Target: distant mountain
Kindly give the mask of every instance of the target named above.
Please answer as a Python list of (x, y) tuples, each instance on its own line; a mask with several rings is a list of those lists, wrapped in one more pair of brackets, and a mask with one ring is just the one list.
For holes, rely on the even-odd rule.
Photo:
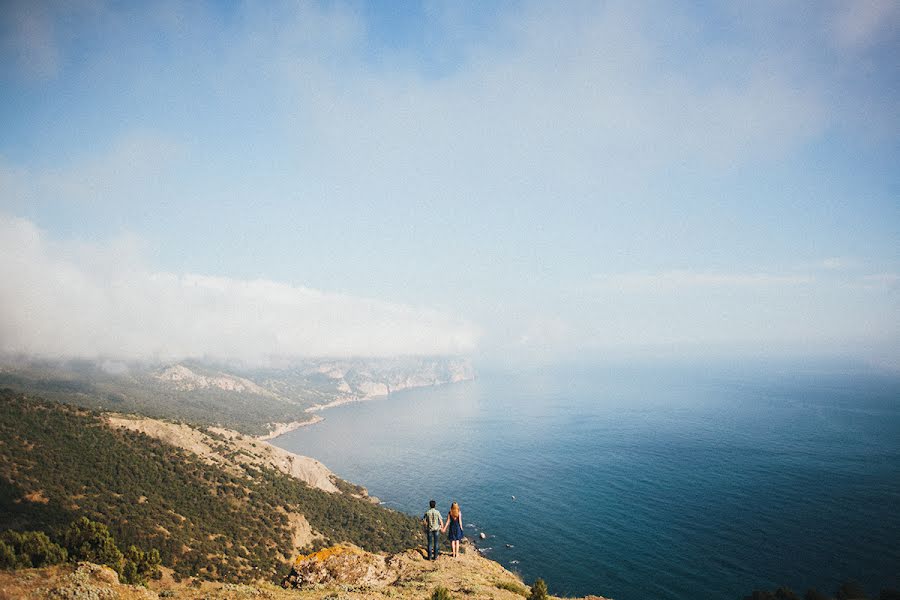
[(307, 359), (269, 368), (254, 368), (194, 361), (166, 364), (108, 361), (69, 360), (63, 361), (16, 358), (0, 359), (0, 386), (93, 409), (136, 413), (152, 417), (183, 420), (195, 424), (227, 427), (248, 434), (261, 436), (285, 431), (290, 425), (314, 420), (312, 412), (326, 406), (376, 397), (404, 389), (463, 381), (475, 377), (470, 360), (452, 357), (402, 357), (387, 359)]

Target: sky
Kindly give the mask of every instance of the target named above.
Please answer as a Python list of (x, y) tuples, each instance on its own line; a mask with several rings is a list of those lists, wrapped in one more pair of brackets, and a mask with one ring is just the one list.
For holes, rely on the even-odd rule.
[(0, 352), (58, 356), (148, 358), (217, 357), (263, 362), (275, 357), (462, 353), (498, 363), (647, 356), (822, 356), (900, 370), (900, 3), (890, 0), (783, 2), (195, 2), (1, 1), (0, 15)]

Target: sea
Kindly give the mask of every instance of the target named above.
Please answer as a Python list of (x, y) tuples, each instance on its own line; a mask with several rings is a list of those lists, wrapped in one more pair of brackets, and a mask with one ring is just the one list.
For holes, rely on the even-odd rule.
[(900, 376), (853, 368), (745, 364), (737, 365), (587, 365), (481, 372), (475, 381), (403, 391), (376, 400), (339, 406), (322, 412), (326, 420), (281, 436), (273, 442), (285, 449), (319, 459), (340, 476), (365, 486), (387, 506), (419, 517), (433, 498), (444, 513), (452, 500), (461, 504), (465, 532), (485, 555), (522, 576), (527, 584), (543, 577), (552, 593), (563, 596), (601, 595), (618, 600), (739, 600), (754, 590), (788, 586), (801, 594), (812, 586), (832, 595), (841, 582), (856, 580), (875, 598), (881, 589), (900, 588)]

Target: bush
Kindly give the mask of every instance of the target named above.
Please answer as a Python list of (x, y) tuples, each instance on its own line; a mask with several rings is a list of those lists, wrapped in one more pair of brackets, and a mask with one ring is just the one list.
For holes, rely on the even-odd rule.
[(829, 600), (828, 596), (820, 592), (817, 589), (811, 588), (806, 591), (804, 595), (804, 600)]
[(64, 534), (64, 544), (70, 555), (75, 560), (81, 560), (109, 566), (121, 574), (123, 556), (105, 525), (89, 520), (86, 516), (71, 522)]
[(549, 596), (547, 586), (543, 579), (538, 578), (534, 583), (531, 589), (531, 595), (529, 596), (529, 600), (548, 600)]
[(67, 558), (67, 553), (65, 549), (54, 543), (42, 532), (29, 531), (25, 532), (5, 531), (0, 538), (0, 542), (3, 546), (0, 550), (0, 568), (37, 568), (49, 566), (65, 562)]
[(431, 597), (431, 600), (453, 600), (449, 590), (442, 586), (438, 586), (434, 591)]
[(4, 541), (0, 540), (0, 569), (14, 569), (16, 566), (16, 554), (13, 548), (6, 544)]
[(158, 579), (162, 574), (159, 568), (160, 562), (160, 556), (158, 550), (152, 548), (149, 552), (145, 552), (133, 545), (128, 548), (124, 556), (124, 561), (121, 574), (123, 583), (145, 585), (148, 578)]

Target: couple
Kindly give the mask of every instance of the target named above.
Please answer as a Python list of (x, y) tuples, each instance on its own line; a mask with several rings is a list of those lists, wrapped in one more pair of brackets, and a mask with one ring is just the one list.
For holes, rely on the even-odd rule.
[(463, 529), (460, 509), (457, 502), (453, 502), (449, 510), (446, 523), (444, 523), (440, 513), (436, 508), (436, 501), (431, 499), (429, 510), (423, 515), (423, 523), (426, 529), (427, 545), (427, 560), (436, 560), (438, 555), (439, 533), (449, 531), (449, 538), (451, 542), (452, 555), (455, 559), (459, 556), (459, 543), (463, 536)]

